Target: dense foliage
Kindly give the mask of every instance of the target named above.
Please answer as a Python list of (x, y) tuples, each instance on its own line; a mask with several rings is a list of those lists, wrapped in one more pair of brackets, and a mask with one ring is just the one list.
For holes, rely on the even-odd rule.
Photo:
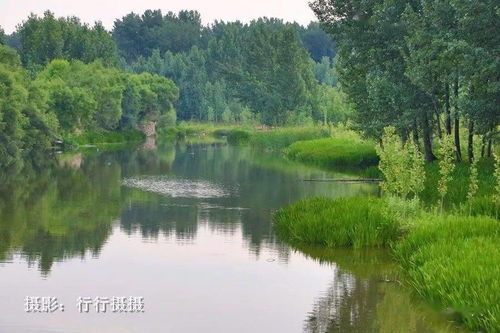
[(433, 148), (433, 134), (441, 137), (443, 133), (454, 136), (456, 160), (462, 160), (461, 125), (468, 128), (467, 150), (470, 160), (473, 156), (473, 134), (483, 134), (483, 153), (490, 156), (499, 121), (499, 63), (498, 4), (494, 1), (437, 0), (381, 1), (316, 0), (311, 4), (324, 28), (332, 33), (339, 49), (338, 62), (338, 80), (355, 106), (358, 127), (367, 134), (378, 139), (387, 125), (394, 126), (405, 141), (411, 136), (424, 147), (426, 159), (430, 161), (435, 159)]
[(109, 34), (104, 28), (101, 23), (97, 22), (93, 27), (81, 23), (78, 17), (56, 18), (52, 12), (46, 11), (43, 17), (32, 15), (18, 27), (16, 34), (19, 41), (19, 51), (23, 65), (32, 70), (38, 70), (51, 61), (55, 59), (67, 59), (65, 60), (77, 59), (87, 63), (100, 59), (104, 64), (111, 65), (117, 61), (115, 44)]
[(90, 130), (136, 129), (142, 122), (155, 121), (175, 112), (172, 105), (178, 95), (178, 91), (173, 82), (164, 77), (150, 74), (131, 74), (125, 73), (116, 68), (106, 67), (99, 61), (86, 64), (79, 61), (53, 60), (32, 79), (27, 71), (22, 67), (19, 57), (14, 50), (6, 46), (0, 46), (0, 165), (9, 164), (22, 155), (27, 156), (36, 151), (42, 151), (50, 147), (53, 140)]
[[(269, 125), (300, 124), (315, 119), (323, 119), (323, 113), (319, 112), (319, 104), (331, 110), (332, 101), (340, 105), (339, 113), (345, 113), (346, 102), (335, 98), (337, 91), (323, 89), (319, 95), (319, 84), (332, 87), (336, 82), (336, 74), (333, 69), (334, 43), (315, 23), (305, 28), (295, 24), (286, 24), (276, 19), (259, 19), (248, 24), (217, 22), (207, 28), (200, 25), (199, 13), (182, 11), (177, 15), (168, 12), (164, 17), (160, 11), (147, 11), (141, 16), (130, 14), (115, 22), (113, 34), (124, 60), (124, 67), (131, 71), (156, 73), (172, 78), (180, 88), (180, 98), (176, 106), (178, 118), (184, 120), (227, 122), (259, 122)], [(330, 120), (345, 120), (343, 116), (335, 116), (330, 110)]]

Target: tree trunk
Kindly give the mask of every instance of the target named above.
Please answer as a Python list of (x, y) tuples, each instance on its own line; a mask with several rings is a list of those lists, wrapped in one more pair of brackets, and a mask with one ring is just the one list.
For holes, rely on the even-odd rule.
[(487, 156), (489, 159), (492, 155), (492, 140), (491, 135), (488, 140), (487, 152)]
[(424, 149), (426, 161), (429, 162), (436, 160), (436, 158), (432, 150), (432, 143), (431, 132), (427, 115), (424, 116), (422, 127), (423, 125), (423, 135)]
[(453, 92), (454, 90), (454, 100), (455, 126), (455, 130), (454, 128), (455, 136), (455, 142), (456, 152), (457, 162), (461, 162), (462, 160), (462, 156), (460, 140), (460, 120), (458, 103), (459, 85), (459, 77), (458, 70), (455, 77)]
[(474, 122), (473, 120), (469, 120), (468, 129), (468, 143), (467, 147), (469, 163), (470, 162), (471, 164), (474, 158), (474, 148), (473, 150), (474, 145), (473, 141), (474, 129)]
[(450, 100), (449, 85), (450, 84), (446, 83), (445, 88), (445, 113), (446, 111), (445, 127), (446, 133), (449, 135), (451, 135), (451, 119)]
[(460, 123), (458, 115), (455, 116), (454, 132), (455, 136), (455, 140), (456, 154), (457, 162), (461, 162), (462, 161), (462, 157), (460, 139), (460, 135), (459, 131), (460, 127), (459, 123)]
[(413, 126), (413, 140), (416, 147), (420, 150), (420, 146), (419, 139), (418, 129), (416, 119), (414, 119)]
[(439, 139), (442, 139), (442, 134), (441, 121), (440, 116), (438, 111), (437, 110), (435, 111), (436, 117), (437, 131)]

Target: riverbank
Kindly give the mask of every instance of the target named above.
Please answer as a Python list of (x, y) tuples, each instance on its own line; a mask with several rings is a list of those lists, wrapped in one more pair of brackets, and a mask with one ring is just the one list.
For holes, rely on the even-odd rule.
[(390, 247), (396, 259), (405, 273), (404, 283), (425, 299), (443, 309), (450, 309), (457, 315), (457, 319), (469, 329), (495, 331), (500, 329), (500, 285), (498, 279), (500, 275), (500, 224), (497, 220), (487, 217), (433, 215), (426, 213), (413, 204), (401, 201), (391, 202), (384, 198), (357, 197), (348, 199), (334, 199), (318, 198), (306, 199), (280, 209), (273, 215), (274, 227), (279, 237), (296, 246), (309, 245), (321, 245), (328, 248), (343, 247), (365, 248), (370, 247)]
[(80, 135), (68, 135), (63, 138), (61, 147), (66, 151), (85, 151), (90, 148), (98, 147), (100, 149), (109, 150), (118, 149), (143, 142), (146, 137), (142, 132), (130, 130), (131, 131), (89, 131), (85, 132)]

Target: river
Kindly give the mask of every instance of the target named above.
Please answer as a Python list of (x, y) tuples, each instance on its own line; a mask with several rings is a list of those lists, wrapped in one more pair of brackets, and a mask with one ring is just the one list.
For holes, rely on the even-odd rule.
[[(378, 195), (377, 184), (352, 183), (304, 182), (303, 179), (334, 177), (338, 175), (285, 160), (279, 154), (254, 151), (247, 147), (232, 147), (220, 142), (187, 142), (157, 144), (117, 151), (59, 155), (57, 161), (27, 165), (0, 174), (0, 332), (329, 332), (453, 332), (457, 330), (443, 314), (420, 302), (396, 282), (401, 274), (386, 250), (328, 250), (320, 248), (294, 249), (283, 243), (273, 233), (271, 216), (273, 211), (286, 204), (310, 196), (330, 196)], [(82, 309), (82, 302), (89, 305), (88, 312)], [(119, 308), (117, 299), (128, 306)]]

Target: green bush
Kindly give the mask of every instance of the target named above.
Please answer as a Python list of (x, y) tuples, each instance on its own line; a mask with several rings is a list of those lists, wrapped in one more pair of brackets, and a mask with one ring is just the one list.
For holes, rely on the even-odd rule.
[(378, 158), (373, 144), (360, 141), (354, 141), (341, 138), (325, 138), (321, 139), (296, 142), (286, 149), (285, 153), (288, 158), (325, 167), (364, 167), (378, 164)]
[(355, 197), (353, 198), (341, 198), (337, 199), (321, 198), (305, 199), (280, 209), (273, 216), (275, 230), (280, 237), (294, 244), (316, 244), (330, 247), (349, 246), (356, 248), (371, 246), (384, 246), (397, 239), (400, 234), (400, 228), (399, 223), (385, 212), (383, 199), (368, 197)]
[(171, 128), (172, 128), (176, 125), (176, 121), (177, 119), (175, 110), (172, 109), (159, 117), (157, 122), (157, 126), (156, 126), (159, 132), (163, 132), (167, 131)]
[(461, 318), (464, 323), (469, 329), (476, 330), (484, 329), (491, 332), (500, 330), (500, 225), (498, 221), (486, 217), (440, 216), (431, 216), (415, 224), (405, 239), (394, 247), (395, 256), (400, 262), (408, 276), (408, 282), (420, 295), (447, 308), (452, 308)]
[(329, 132), (327, 129), (316, 127), (290, 127), (288, 128), (282, 128), (265, 131), (257, 131), (253, 133), (250, 140), (250, 144), (255, 147), (268, 150), (281, 150), (298, 141), (309, 140), (321, 138), (329, 136)]

